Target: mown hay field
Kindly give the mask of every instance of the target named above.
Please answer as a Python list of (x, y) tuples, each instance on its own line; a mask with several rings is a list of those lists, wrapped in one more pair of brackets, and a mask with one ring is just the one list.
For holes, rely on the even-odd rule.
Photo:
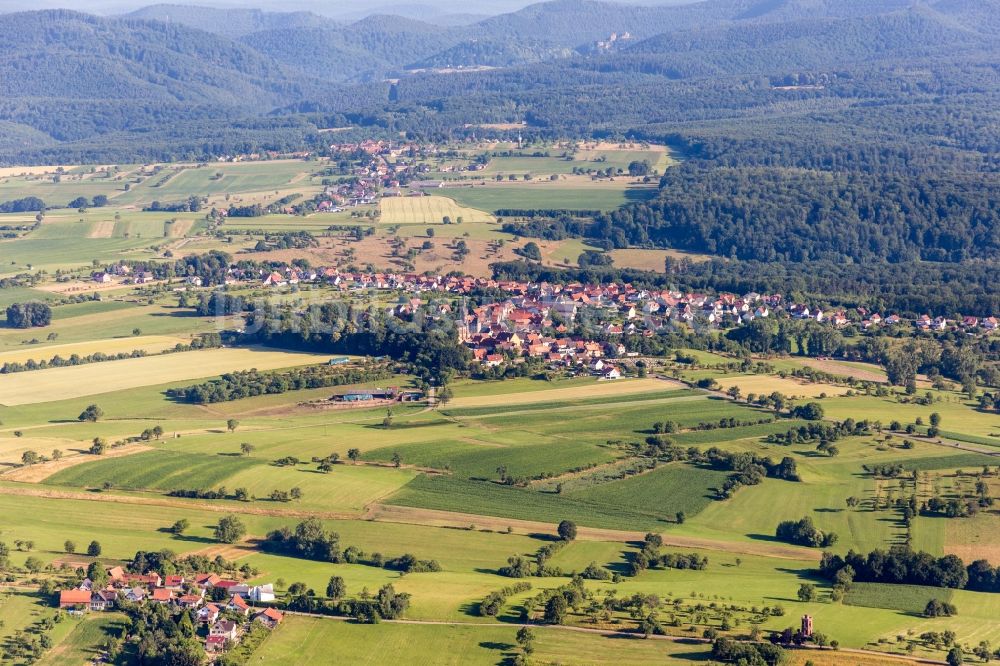
[[(483, 394), (478, 391), (463, 395), (463, 391), (447, 405), (451, 408), (485, 407), (501, 405), (529, 404), (602, 397), (628, 395), (682, 388), (682, 385), (655, 379), (645, 379), (605, 381), (583, 380), (568, 387), (546, 388), (546, 384), (536, 383), (530, 384), (527, 391), (518, 391), (519, 386), (511, 382), (494, 383), (480, 388), (492, 387), (492, 391)], [(507, 391), (514, 388), (514, 392)]]
[(202, 350), (141, 358), (27, 372), (6, 376), (0, 386), (0, 404), (11, 406), (66, 399), (186, 379), (210, 377), (235, 370), (254, 368), (265, 370), (304, 365), (321, 362), (324, 357), (308, 354), (243, 348)]
[(42, 347), (31, 346), (16, 350), (0, 352), (0, 365), (7, 363), (22, 363), (32, 360), (49, 360), (58, 355), (64, 359), (68, 359), (74, 354), (83, 357), (97, 353), (112, 355), (140, 350), (150, 354), (155, 354), (187, 342), (184, 338), (173, 336), (155, 336), (154, 335), (92, 340), (87, 342), (51, 345)]
[(493, 216), (481, 210), (460, 205), (450, 198), (443, 196), (409, 196), (383, 198), (379, 203), (380, 221), (386, 224), (442, 224), (444, 217), (449, 217), (454, 224), (460, 216), (464, 222), (482, 223), (495, 221)]

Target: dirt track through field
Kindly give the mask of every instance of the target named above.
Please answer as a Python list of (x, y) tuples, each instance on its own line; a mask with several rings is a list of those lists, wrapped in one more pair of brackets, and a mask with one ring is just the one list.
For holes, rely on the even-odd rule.
[(110, 449), (102, 456), (97, 456), (84, 453), (66, 456), (60, 459), (25, 467), (18, 467), (0, 474), (0, 479), (28, 483), (40, 483), (54, 474), (58, 472), (84, 463), (107, 459), (126, 456), (151, 450), (152, 446), (136, 444)]
[[(369, 520), (442, 527), (467, 528), (472, 524), (477, 529), (490, 529), (496, 531), (506, 531), (509, 526), (514, 533), (525, 534), (542, 533), (556, 535), (556, 525), (544, 522), (521, 520), (409, 507), (372, 504), (364, 516)], [(820, 560), (820, 553), (808, 549), (769, 543), (742, 543), (676, 535), (668, 533), (663, 534), (664, 545), (675, 547), (692, 548), (797, 560)], [(594, 528), (579, 526), (577, 534), (577, 539), (591, 541), (643, 541), (646, 532), (639, 532)]]

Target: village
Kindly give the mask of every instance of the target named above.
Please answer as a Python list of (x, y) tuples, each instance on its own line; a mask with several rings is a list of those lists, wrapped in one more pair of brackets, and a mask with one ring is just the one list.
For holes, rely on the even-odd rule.
[(162, 576), (155, 572), (140, 574), (126, 572), (121, 566), (106, 567), (107, 584), (100, 587), (87, 577), (76, 588), (59, 590), (58, 607), (72, 614), (111, 611), (121, 607), (124, 601), (131, 604), (159, 604), (168, 606), (173, 610), (189, 611), (200, 627), (205, 627), (204, 647), (209, 656), (221, 653), (235, 646), (254, 623), (259, 623), (267, 629), (274, 629), (283, 621), (283, 613), (270, 606), (258, 606), (276, 601), (273, 584), (251, 585), (210, 573)]
[[(948, 318), (923, 315), (910, 321), (897, 314), (885, 315), (862, 308), (830, 311), (803, 303), (788, 303), (782, 294), (710, 294), (650, 289), (619, 283), (596, 284), (507, 281), (467, 276), (348, 272), (333, 268), (301, 268), (294, 266), (248, 269), (231, 266), (224, 284), (233, 289), (244, 287), (291, 288), (307, 285), (321, 285), (349, 295), (364, 292), (398, 292), (400, 301), (390, 307), (394, 316), (410, 318), (429, 307), (431, 316), (454, 320), (460, 341), (472, 351), (474, 359), (491, 368), (522, 358), (540, 358), (552, 367), (583, 368), (606, 379), (619, 379), (621, 370), (612, 359), (639, 356), (621, 341), (628, 336), (652, 337), (672, 327), (686, 326), (695, 330), (726, 330), (771, 317), (813, 321), (840, 329), (852, 327), (859, 331), (906, 325), (918, 331), (959, 331), (969, 334), (990, 334), (1000, 330), (1000, 320), (996, 316)], [(105, 284), (119, 278), (125, 284), (143, 285), (154, 278), (149, 271), (133, 271), (124, 263), (93, 274), (92, 279)], [(432, 298), (436, 295), (472, 296), (486, 292), (503, 292), (504, 299), (478, 305), (463, 305), (455, 312), (451, 303)], [(177, 290), (202, 287), (202, 278), (190, 275)]]

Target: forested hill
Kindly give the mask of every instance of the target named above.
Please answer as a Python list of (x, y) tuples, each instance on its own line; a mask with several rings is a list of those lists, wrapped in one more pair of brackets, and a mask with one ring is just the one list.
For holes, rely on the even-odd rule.
[(238, 38), (259, 31), (283, 29), (296, 29), (314, 27), (332, 27), (337, 24), (332, 20), (309, 12), (272, 12), (249, 8), (222, 8), (169, 4), (158, 4), (142, 8), (126, 15), (127, 18), (159, 21), (178, 24), (232, 38)]
[(441, 27), (397, 16), (374, 15), (345, 26), (323, 26), (304, 28), (278, 28), (260, 31), (242, 38), (243, 43), (268, 55), (303, 75), (332, 81), (363, 80), (383, 77), (390, 73), (402, 70), (408, 63), (420, 60), (449, 47), (461, 39), (462, 29)]
[[(679, 6), (637, 6), (582, 0), (556, 0), (466, 25), (446, 27), (394, 16), (373, 16), (347, 25), (307, 15), (204, 9), (157, 6), (137, 13), (171, 22), (98, 17), (71, 12), (44, 12), (0, 15), (0, 161), (118, 161), (206, 157), (245, 149), (313, 147), (317, 127), (355, 125), (360, 135), (408, 133), (424, 140), (452, 136), (475, 124), (525, 122), (527, 134), (582, 137), (632, 134), (675, 143), (692, 159), (728, 166), (845, 167), (865, 169), (983, 168), (996, 161), (997, 68), (1000, 0), (714, 0)], [(458, 73), (434, 72), (434, 68), (471, 67)], [(632, 33), (608, 46), (611, 33)]]
[(267, 111), (292, 99), (323, 94), (321, 88), (303, 77), (289, 77), (283, 67), (271, 58), (243, 45), (181, 25), (130, 19), (111, 19), (62, 10), (3, 15), (0, 19), (0, 118), (11, 122), (11, 133), (40, 131), (59, 141), (79, 140), (112, 131), (142, 129), (194, 119), (212, 118), (224, 120), (253, 111)]

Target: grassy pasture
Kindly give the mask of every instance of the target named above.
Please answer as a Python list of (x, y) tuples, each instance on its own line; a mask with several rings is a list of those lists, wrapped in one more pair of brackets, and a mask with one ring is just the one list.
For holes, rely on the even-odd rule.
[(253, 503), (252, 507), (269, 508), (310, 509), (320, 511), (360, 511), (369, 503), (397, 490), (415, 476), (412, 471), (362, 466), (340, 465), (328, 474), (317, 473), (314, 466), (274, 467), (262, 458), (162, 450), (155, 450), (129, 456), (86, 463), (58, 472), (44, 481), (50, 485), (89, 488), (99, 488), (107, 480), (122, 490), (157, 490), (161, 491), (244, 487), (253, 497), (266, 498), (272, 490), (288, 490), (294, 486), (302, 489), (303, 499), (290, 504)]
[(461, 205), (481, 210), (490, 211), (507, 208), (524, 209), (612, 210), (629, 203), (645, 201), (656, 195), (656, 188), (643, 185), (631, 185), (624, 179), (608, 186), (588, 186), (582, 183), (566, 186), (559, 182), (532, 184), (495, 184), (473, 187), (454, 187), (441, 189), (442, 195), (451, 198)]
[(962, 435), (984, 438), (984, 442), (996, 441), (1000, 445), (1000, 439), (990, 438), (991, 434), (1000, 432), (1000, 418), (995, 414), (978, 410), (974, 404), (953, 392), (931, 391), (932, 396), (943, 400), (930, 405), (902, 404), (891, 398), (881, 398), (874, 396), (862, 396), (832, 398), (823, 402), (827, 418), (841, 419), (848, 418), (877, 420), (887, 424), (896, 419), (903, 424), (914, 423), (919, 416), (927, 424), (931, 413), (936, 412), (941, 416), (941, 429)]
[[(387, 659), (403, 657), (409, 664), (451, 664), (492, 666), (516, 655), (515, 628), (500, 625), (484, 627), (382, 624), (369, 627), (319, 618), (293, 618), (265, 642), (258, 654), (262, 661), (278, 666), (325, 660), (355, 664), (384, 664)], [(536, 631), (536, 650), (532, 658), (542, 663), (559, 663), (579, 666), (620, 664), (681, 663), (670, 655), (694, 655), (700, 660), (706, 657), (706, 647), (694, 645), (678, 645), (667, 642), (601, 636), (540, 627)]]
[(79, 618), (70, 618), (62, 623), (71, 626), (71, 630), (64, 640), (46, 653), (38, 663), (43, 666), (57, 666), (61, 664), (78, 664), (87, 663), (97, 657), (100, 651), (97, 647), (101, 645), (111, 636), (121, 636), (125, 630), (126, 615), (117, 613), (95, 613)]
[[(211, 163), (204, 166), (169, 166), (158, 174), (145, 178), (141, 184), (133, 186), (130, 191), (121, 193), (114, 198), (115, 205), (142, 204), (157, 200), (164, 202), (179, 201), (193, 195), (206, 196), (268, 192), (309, 185), (309, 173), (319, 166), (298, 160), (276, 160), (263, 162), (227, 163)], [(222, 178), (216, 177), (221, 172)]]
[[(143, 335), (153, 335), (188, 338), (202, 332), (216, 330), (219, 322), (211, 317), (199, 317), (187, 315), (172, 306), (138, 304), (122, 301), (89, 301), (82, 303), (53, 307), (53, 323), (43, 329), (14, 329), (0, 328), (0, 351), (25, 350), (29, 340), (39, 340), (29, 348), (39, 350), (48, 346), (72, 343), (91, 343), (96, 339), (135, 339), (134, 331), (137, 327)], [(49, 334), (55, 334), (55, 340), (47, 340)]]
[(530, 476), (545, 473), (559, 473), (568, 469), (606, 462), (614, 459), (614, 452), (593, 445), (570, 442), (550, 442), (537, 445), (515, 446), (491, 446), (486, 443), (473, 443), (447, 440), (433, 443), (416, 443), (408, 445), (378, 448), (365, 454), (365, 459), (387, 461), (398, 451), (405, 463), (448, 470), (458, 476), (469, 478), (496, 478), (496, 468), (502, 465), (508, 469), (510, 474)]

